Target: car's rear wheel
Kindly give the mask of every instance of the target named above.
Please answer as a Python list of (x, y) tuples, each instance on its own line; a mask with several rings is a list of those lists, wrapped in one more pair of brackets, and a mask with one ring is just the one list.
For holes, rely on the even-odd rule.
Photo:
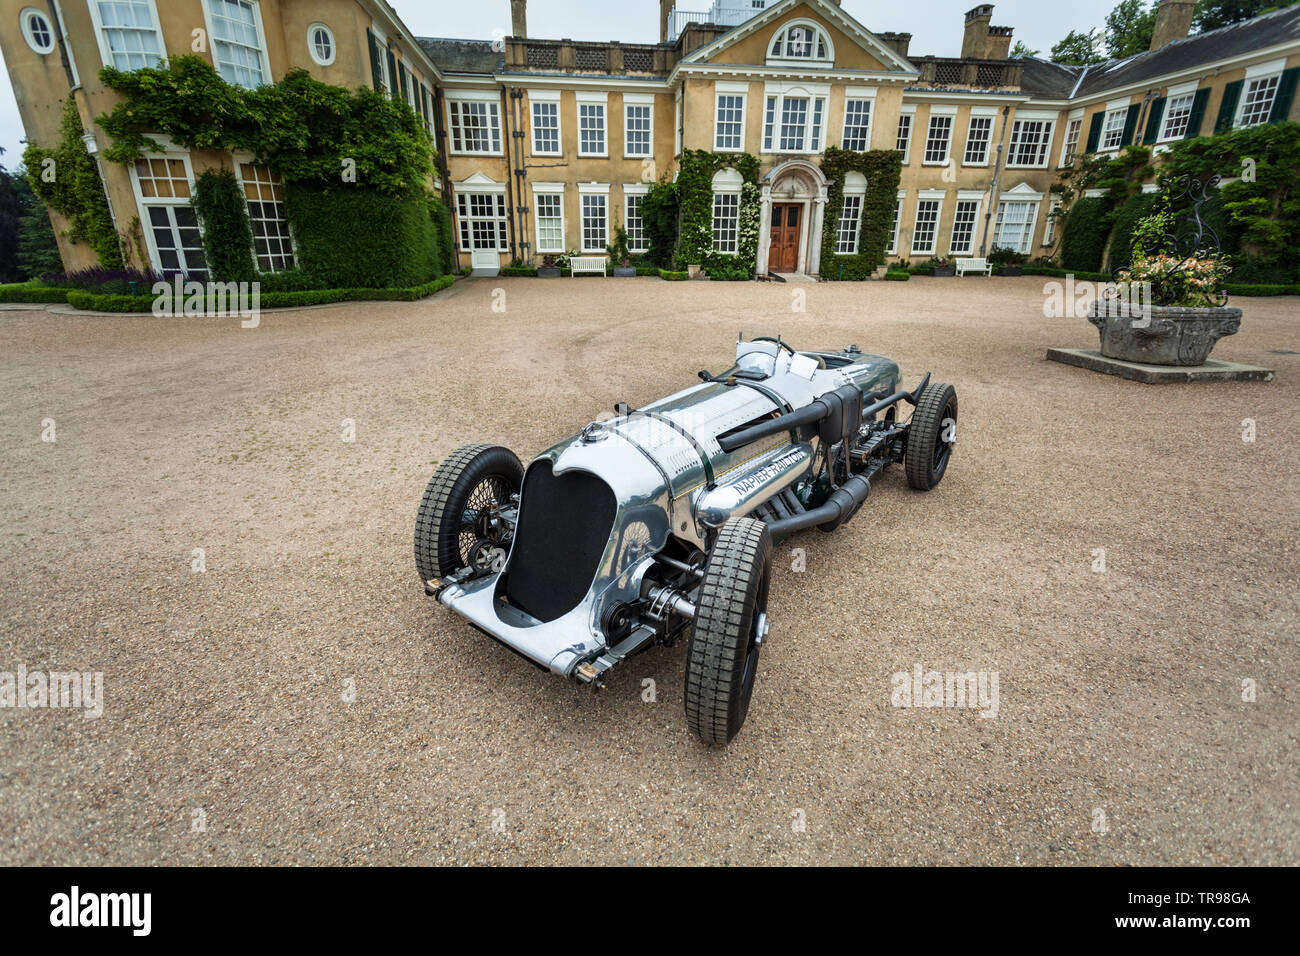
[(688, 648), (685, 685), (685, 707), (689, 728), (707, 744), (726, 744), (738, 733), (745, 719), (752, 694), (760, 648), (768, 630), (766, 613), (771, 559), (771, 538), (766, 523), (748, 518), (732, 518), (722, 527), (709, 557), (696, 604), (696, 613)]
[(956, 425), (958, 413), (958, 400), (954, 386), (942, 383), (931, 383), (926, 386), (919, 399), (908, 430), (905, 464), (907, 480), (911, 488), (927, 491), (938, 485), (946, 472), (956, 440)]
[(501, 511), (511, 505), (511, 497), (519, 492), (524, 470), (517, 456), (504, 447), (476, 444), (458, 448), (440, 464), (427, 487), (418, 509), (414, 540), (415, 563), (422, 581), (443, 577), (472, 564), (480, 571), (489, 571), (502, 559), (509, 543), (509, 526), (502, 520)]

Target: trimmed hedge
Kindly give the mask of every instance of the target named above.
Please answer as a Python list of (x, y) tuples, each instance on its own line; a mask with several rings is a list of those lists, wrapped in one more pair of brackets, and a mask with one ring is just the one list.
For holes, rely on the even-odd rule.
[(887, 271), (884, 277), (886, 281), (909, 281), (912, 273), (904, 271)]
[(1093, 271), (1071, 270), (1051, 267), (1026, 264), (1021, 267), (1024, 275), (1037, 275), (1064, 278), (1071, 275), (1077, 280), (1083, 281), (1104, 282), (1113, 281), (1113, 276), (1109, 273)]
[(508, 277), (536, 277), (538, 273), (537, 268), (531, 267), (521, 267), (507, 266), (502, 269), (502, 275)]
[(1300, 284), (1245, 284), (1229, 283), (1224, 287), (1229, 295), (1248, 297), (1260, 297), (1286, 295), (1300, 295)]
[(295, 183), (286, 183), (286, 214), (298, 241), (298, 269), (318, 288), (341, 289), (411, 288), (446, 274), (446, 258), (439, 235), (442, 227), (431, 218), (431, 206), (421, 194), (394, 196), (368, 188), (323, 188)]
[(660, 278), (669, 281), (684, 281), (689, 279), (689, 272), (678, 272), (664, 269), (660, 269), (656, 271)]
[(69, 290), (65, 288), (54, 288), (27, 283), (0, 285), (0, 303), (56, 303), (67, 302)]
[[(303, 307), (347, 301), (417, 301), (451, 286), (454, 276), (447, 275), (418, 286), (401, 288), (368, 289), (364, 288), (342, 289), (325, 289), (290, 292), (272, 292), (260, 296), (260, 309)], [(76, 290), (66, 290), (67, 301), (76, 308), (91, 311), (127, 313), (152, 312), (156, 296), (102, 295)], [(215, 306), (216, 300), (208, 300)]]

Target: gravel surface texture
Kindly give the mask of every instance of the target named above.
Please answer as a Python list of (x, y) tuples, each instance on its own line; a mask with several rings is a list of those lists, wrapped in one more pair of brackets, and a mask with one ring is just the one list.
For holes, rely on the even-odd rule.
[[(0, 709), (0, 864), (391, 863), (1300, 864), (1298, 588), (1300, 331), (1296, 298), (1244, 299), (1242, 332), (1218, 344), (1214, 357), (1278, 369), (1273, 383), (1148, 386), (1045, 361), (1046, 347), (1096, 347), (1096, 331), (1082, 318), (1044, 319), (1042, 278), (795, 285), (622, 280), (467, 280), (433, 301), (351, 304), (263, 316), (256, 330), (230, 320), (0, 312), (0, 440), (3, 444), (0, 670), (103, 672), (103, 716), (92, 720), (71, 709)], [(689, 735), (683, 713), (684, 645), (656, 649), (617, 668), (602, 696), (535, 669), (422, 595), (410, 555), (415, 509), (436, 462), (471, 440), (505, 444), (527, 459), (622, 400), (642, 405), (729, 365), (737, 332), (782, 335), (800, 348), (859, 346), (897, 359), (909, 384), (929, 370), (960, 393), (959, 444), (945, 481), (928, 495), (910, 491), (898, 467), (881, 477), (860, 516), (833, 536), (811, 531), (777, 546), (769, 612), (773, 621), (746, 727), (727, 750), (706, 748)], [(893, 674), (922, 670), (998, 672), (997, 718), (966, 708), (893, 707)]]

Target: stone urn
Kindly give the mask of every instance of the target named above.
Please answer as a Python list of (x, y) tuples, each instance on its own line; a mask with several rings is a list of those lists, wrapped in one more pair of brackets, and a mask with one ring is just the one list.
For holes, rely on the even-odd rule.
[(1106, 357), (1136, 363), (1173, 366), (1199, 366), (1205, 363), (1215, 343), (1222, 337), (1234, 334), (1239, 330), (1242, 311), (1233, 307), (1140, 307), (1119, 300), (1099, 298), (1092, 303), (1088, 318), (1100, 331), (1100, 353)]

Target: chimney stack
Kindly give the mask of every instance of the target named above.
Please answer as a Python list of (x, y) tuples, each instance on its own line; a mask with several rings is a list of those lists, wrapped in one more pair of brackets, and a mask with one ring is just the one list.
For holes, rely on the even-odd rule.
[(669, 40), (669, 24), (672, 11), (675, 5), (675, 0), (659, 0), (660, 12), (660, 43), (667, 43)]
[(984, 55), (986, 59), (1007, 59), (1010, 52), (1013, 28), (1002, 26), (990, 26), (987, 42), (986, 51)]
[(1150, 51), (1155, 51), (1174, 41), (1186, 38), (1192, 25), (1195, 9), (1195, 0), (1160, 0), (1156, 13), (1156, 20), (1150, 47)]
[(965, 13), (965, 24), (961, 54), (961, 58), (984, 58), (988, 43), (988, 38), (993, 8), (993, 4), (982, 4)]
[(884, 43), (893, 49), (895, 53), (904, 58), (908, 58), (910, 42), (912, 34), (908, 33), (886, 32), (876, 34)]
[(512, 28), (512, 36), (518, 39), (523, 39), (527, 37), (526, 14), (526, 0), (511, 0)]

